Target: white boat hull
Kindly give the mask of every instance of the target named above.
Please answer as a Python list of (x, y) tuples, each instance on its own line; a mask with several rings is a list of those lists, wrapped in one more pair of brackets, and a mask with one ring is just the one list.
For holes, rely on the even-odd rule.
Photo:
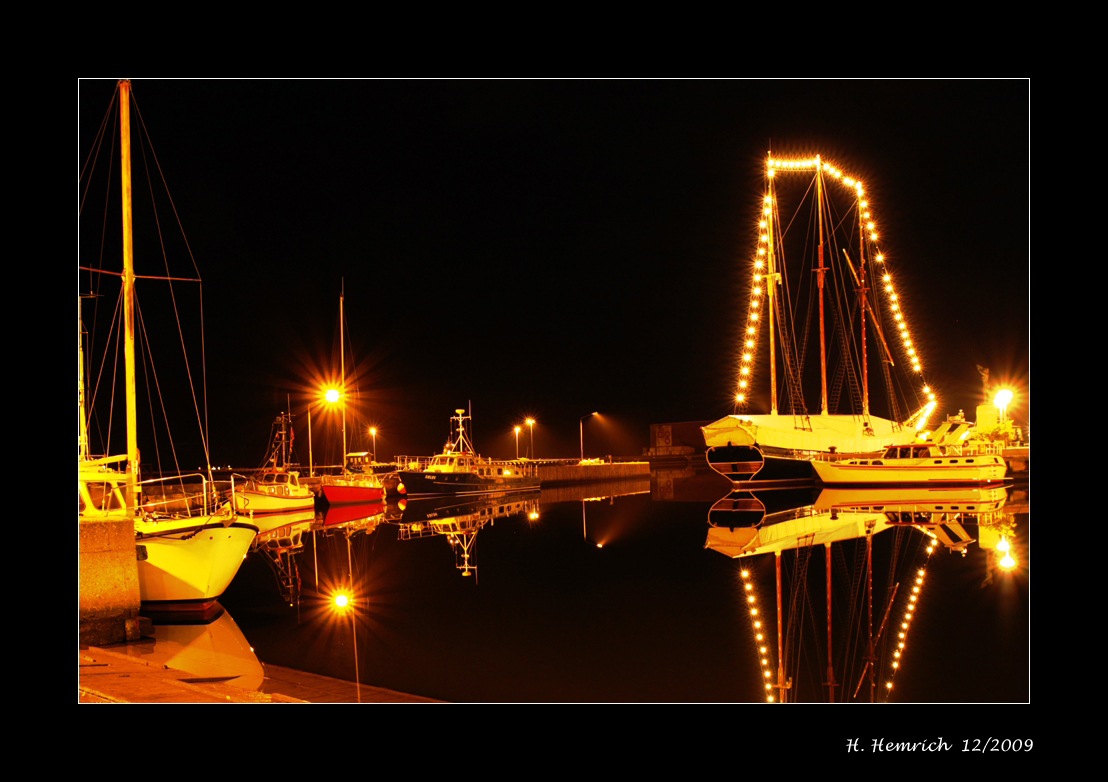
[(225, 516), (212, 516), (170, 521), (135, 521), (136, 545), (140, 547), (138, 569), (140, 596), (143, 603), (196, 603), (213, 601), (225, 591), (238, 571), (258, 531), (256, 526), (236, 521), (225, 526), (222, 522)]
[(916, 440), (916, 430), (881, 418), (846, 415), (818, 415), (804, 416), (782, 415), (731, 415), (702, 427), (706, 447), (749, 446), (794, 451), (830, 452), (832, 448), (839, 453), (866, 453), (882, 451), (888, 446), (907, 444)]
[(728, 528), (724, 527), (709, 527), (705, 546), (733, 558), (769, 553), (779, 553), (783, 551), (859, 538), (882, 532), (891, 527), (884, 513), (872, 512), (846, 512), (823, 512), (762, 526)]
[(277, 495), (255, 490), (242, 490), (236, 489), (234, 493), (234, 505), (237, 514), (275, 514), (295, 512), (314, 509), (315, 497), (310, 492), (301, 496)]
[(880, 486), (904, 486), (983, 485), (1003, 482), (1007, 466), (1000, 457), (988, 455), (972, 457), (941, 457), (937, 458), (882, 460), (850, 460), (838, 462), (813, 461), (812, 464), (821, 482), (826, 485)]

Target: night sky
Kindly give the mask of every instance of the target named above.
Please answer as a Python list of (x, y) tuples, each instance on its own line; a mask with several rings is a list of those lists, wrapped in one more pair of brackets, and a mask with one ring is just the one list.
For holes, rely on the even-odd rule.
[[(432, 453), (445, 441), (451, 410), (472, 404), (477, 449), (488, 456), (514, 456), (513, 426), (534, 415), (536, 456), (572, 456), (578, 449), (578, 420), (594, 410), (603, 418), (586, 424), (586, 451), (595, 454), (640, 454), (652, 423), (715, 419), (733, 411), (734, 333), (745, 314), (745, 286), (766, 154), (818, 154), (865, 180), (919, 348), (941, 398), (941, 412), (972, 411), (982, 390), (976, 364), (1018, 385), (1024, 395), (1013, 414), (1026, 422), (1029, 289), (1029, 86), (1026, 80), (881, 81), (417, 81), (133, 80), (133, 94), (202, 280), (212, 462), (250, 468), (264, 456), (271, 420), (292, 401), (300, 460), (307, 462), (305, 409), (312, 389), (338, 374), (338, 299), (345, 287), (349, 374), (355, 395), (348, 426), (377, 424), (379, 457)], [(80, 265), (119, 269), (119, 218), (103, 207), (112, 130), (80, 216)], [(79, 80), (79, 164), (83, 167), (116, 85), (109, 80)], [(148, 187), (135, 141), (136, 261), (138, 274), (165, 274), (148, 207), (139, 204)], [(178, 340), (161, 283), (140, 282), (139, 302), (155, 351)], [(171, 401), (176, 440), (196, 439), (168, 359), (159, 365), (162, 395)], [(333, 418), (317, 407), (312, 420), (316, 462), (339, 457)], [(174, 275), (194, 276), (165, 204), (158, 209)], [(84, 304), (84, 319), (106, 321), (114, 302), (109, 283), (80, 274), (81, 292), (100, 285), (101, 299)], [(177, 286), (178, 305), (195, 313), (196, 284)], [(185, 331), (198, 332), (194, 314), (186, 314)]]

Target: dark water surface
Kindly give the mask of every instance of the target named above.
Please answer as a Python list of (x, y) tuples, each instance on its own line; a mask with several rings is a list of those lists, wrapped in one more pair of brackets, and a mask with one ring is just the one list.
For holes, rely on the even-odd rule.
[[(683, 492), (655, 476), (646, 493), (595, 499), (530, 502), (538, 518), (522, 513), (494, 516), (482, 525), (470, 553), (471, 576), (458, 567), (464, 560), (445, 535), (420, 536), (392, 522), (305, 532), (303, 550), (296, 556), (301, 588), (298, 602), (283, 600), (274, 572), (260, 553), (251, 553), (222, 601), (262, 662), (452, 702), (760, 702), (765, 700), (758, 650), (740, 570), (750, 568), (761, 612), (770, 626), (769, 654), (776, 667), (775, 558), (771, 553), (735, 560), (705, 547), (712, 489)], [(927, 577), (895, 677), (890, 666), (894, 644), (879, 646), (879, 683), (893, 678), (893, 695), (877, 687), (876, 699), (903, 702), (1025, 702), (1029, 699), (1028, 660), (1027, 518), (1025, 497), (1015, 517), (1023, 560), (1014, 572), (996, 572), (992, 556), (973, 543), (965, 557), (940, 547), (928, 558), (924, 533), (905, 527), (874, 536), (874, 632), (881, 625), (893, 582), (901, 585), (887, 622), (891, 639), (912, 575), (922, 562)], [(826, 608), (823, 546), (788, 552), (782, 558), (784, 611), (793, 618), (790, 700), (826, 701)], [(833, 547), (834, 647), (837, 681), (850, 680), (846, 700), (869, 701), (869, 686), (857, 690), (867, 637), (863, 543), (852, 541)], [(352, 580), (356, 610), (339, 613), (330, 608), (329, 595)], [(602, 485), (576, 491), (582, 496), (606, 491)]]

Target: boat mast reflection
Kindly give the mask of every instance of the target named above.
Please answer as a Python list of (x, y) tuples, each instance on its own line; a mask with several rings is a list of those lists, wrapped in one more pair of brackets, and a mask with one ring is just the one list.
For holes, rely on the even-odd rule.
[[(825, 547), (826, 648), (822, 653), (827, 666), (820, 685), (829, 701), (856, 699), (864, 684), (868, 684), (870, 702), (878, 699), (878, 678), (883, 679), (887, 701), (905, 647), (908, 629), (919, 599), (928, 559), (938, 544), (965, 556), (976, 532), (994, 536), (1013, 522), (1003, 510), (1008, 493), (1002, 488), (823, 490), (812, 504), (784, 508), (780, 492), (734, 491), (709, 509), (706, 547), (738, 560), (771, 553), (774, 557), (777, 629), (777, 667), (770, 663), (767, 625), (758, 608), (752, 566), (741, 571), (753, 628), (756, 635), (768, 700), (785, 702), (805, 699), (811, 692), (801, 691), (799, 677), (804, 614), (816, 588), (809, 585), (806, 577), (815, 546)], [(874, 537), (891, 529), (897, 532), (880, 557), (881, 566), (888, 565), (888, 582), (882, 587), (874, 582)], [(844, 591), (833, 586), (832, 575), (838, 571), (846, 578), (847, 599), (836, 615), (833, 596)], [(783, 572), (785, 552), (793, 552), (787, 613)], [(904, 614), (895, 633), (891, 628), (895, 606), (901, 606)], [(836, 663), (841, 675), (847, 676), (846, 682), (836, 681)], [(835, 656), (836, 636), (843, 650)], [(913, 529), (923, 534), (923, 539), (909, 535)], [(861, 624), (864, 634), (847, 625)], [(848, 682), (856, 683), (851, 692), (844, 689)], [(846, 556), (852, 555), (853, 567), (848, 566)], [(843, 546), (852, 544), (852, 550), (844, 553)]]

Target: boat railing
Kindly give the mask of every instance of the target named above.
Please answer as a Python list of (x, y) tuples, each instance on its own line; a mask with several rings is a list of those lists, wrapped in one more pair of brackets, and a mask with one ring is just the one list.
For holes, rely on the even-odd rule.
[(394, 460), (397, 465), (399, 470), (411, 472), (422, 472), (431, 464), (433, 457), (396, 456)]
[[(141, 506), (144, 511), (158, 515), (209, 515), (220, 502), (214, 481), (210, 482), (204, 474), (196, 473), (158, 477), (141, 481), (138, 485), (143, 496)], [(193, 483), (186, 484), (186, 480), (199, 479), (199, 488)]]

